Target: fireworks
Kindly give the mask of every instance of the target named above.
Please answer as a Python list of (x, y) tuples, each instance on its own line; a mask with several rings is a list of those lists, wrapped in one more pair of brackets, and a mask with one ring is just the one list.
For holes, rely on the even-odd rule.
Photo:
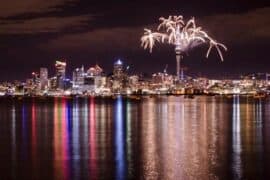
[(165, 35), (165, 34), (160, 33), (156, 32), (152, 33), (152, 31), (148, 29), (145, 28), (144, 31), (145, 31), (144, 35), (141, 39), (142, 43), (142, 45), (144, 48), (145, 50), (148, 46), (150, 50), (151, 53), (152, 51), (152, 49), (155, 44), (155, 40), (156, 41), (160, 42), (160, 39), (163, 43), (164, 41), (166, 36)]
[(226, 45), (219, 43), (208, 35), (205, 31), (203, 31), (201, 27), (197, 27), (195, 22), (195, 18), (192, 18), (185, 23), (183, 16), (170, 16), (167, 18), (162, 17), (158, 19), (161, 21), (157, 29), (160, 32), (153, 32), (148, 29), (144, 29), (144, 34), (141, 38), (141, 46), (145, 49), (149, 48), (151, 53), (156, 41), (157, 42), (166, 43), (174, 45), (177, 58), (177, 69), (177, 75), (179, 75), (180, 65), (180, 55), (184, 52), (201, 44), (208, 43), (209, 47), (205, 56), (208, 57), (213, 47), (216, 49), (221, 60), (223, 61), (222, 49), (227, 51)]

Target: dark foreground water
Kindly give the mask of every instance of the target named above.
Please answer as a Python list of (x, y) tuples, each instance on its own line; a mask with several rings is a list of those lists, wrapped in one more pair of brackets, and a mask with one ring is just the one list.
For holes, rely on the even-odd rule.
[(131, 101), (120, 97), (114, 100), (89, 98), (83, 99), (68, 99), (58, 98), (46, 100), (30, 99), (19, 100), (5, 99), (0, 99), (0, 179), (120, 179), (162, 179), (166, 180), (173, 179), (270, 179), (270, 102), (266, 100), (257, 100), (235, 97), (228, 99), (220, 97), (196, 97), (192, 99), (187, 99), (183, 97), (165, 96), (152, 98), (146, 97), (139, 101)]

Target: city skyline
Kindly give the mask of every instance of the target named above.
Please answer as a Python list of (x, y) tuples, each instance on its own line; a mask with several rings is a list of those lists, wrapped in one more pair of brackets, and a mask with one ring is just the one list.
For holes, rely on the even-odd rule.
[(0, 148), (0, 179), (56, 179), (72, 180), (87, 179), (115, 180), (136, 179), (170, 180), (187, 179), (233, 179), (270, 179), (269, 165), (270, 161), (270, 58), (268, 51), (270, 44), (270, 7), (269, 0), (169, 0), (116, 0), (112, 1), (98, 0), (2, 0), (0, 7), (0, 124), (1, 139)]
[(268, 65), (269, 57), (267, 53), (270, 36), (269, 32), (270, 24), (268, 19), (270, 7), (263, 1), (259, 2), (253, 1), (249, 2), (237, 1), (215, 3), (214, 1), (208, 0), (202, 4), (198, 1), (193, 0), (188, 3), (174, 1), (170, 4), (159, 1), (133, 2), (118, 1), (113, 3), (109, 2), (105, 4), (101, 2), (91, 3), (83, 1), (66, 1), (62, 0), (51, 2), (35, 1), (29, 0), (25, 2), (15, 1), (2, 3), (0, 17), (0, 37), (2, 41), (0, 45), (0, 56), (1, 60), (0, 67), (0, 81), (25, 80), (33, 70), (37, 70), (41, 67), (48, 67), (49, 73), (55, 73), (52, 65), (57, 59), (65, 58), (68, 64), (67, 71), (70, 76), (73, 69), (82, 65), (90, 65), (99, 64), (106, 72), (110, 72), (113, 62), (120, 58), (128, 64), (131, 72), (147, 72), (151, 73), (160, 72), (167, 66), (169, 74), (175, 74), (175, 59), (172, 47), (164, 47), (156, 48), (154, 53), (150, 54), (140, 47), (140, 37), (145, 26), (151, 28), (156, 27), (156, 19), (171, 14), (183, 14), (185, 19), (195, 16), (199, 25), (204, 27), (210, 35), (226, 44), (229, 50), (224, 56), (224, 62), (220, 62), (217, 56), (211, 54), (208, 59), (200, 55), (208, 49), (205, 45), (184, 54), (183, 66), (188, 68), (187, 72), (191, 75), (203, 75), (211, 78), (236, 77), (243, 73), (270, 72)]

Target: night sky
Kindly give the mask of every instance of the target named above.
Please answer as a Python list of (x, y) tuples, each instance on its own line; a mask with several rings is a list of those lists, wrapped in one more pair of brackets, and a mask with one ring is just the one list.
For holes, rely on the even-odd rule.
[(112, 71), (113, 62), (120, 58), (129, 66), (131, 72), (153, 72), (162, 71), (167, 64), (169, 73), (175, 74), (175, 64), (174, 47), (166, 45), (157, 45), (153, 50), (152, 54), (140, 47), (140, 39), (144, 27), (155, 29), (160, 16), (177, 15), (183, 15), (185, 19), (195, 16), (198, 25), (202, 26), (204, 30), (217, 40), (225, 44), (229, 50), (224, 55), (225, 61), (222, 63), (214, 50), (208, 59), (204, 58), (208, 46), (200, 46), (186, 53), (182, 64), (186, 69), (186, 73), (195, 76), (205, 76), (213, 78), (234, 78), (244, 73), (261, 72), (270, 72), (270, 60), (269, 56), (270, 38), (270, 6), (267, 6), (267, 1), (251, 0), (216, 0), (162, 1), (158, 0), (152, 1), (127, 0), (119, 1), (107, 1), (103, 0), (95, 1), (83, 0), (10, 0), (0, 2), (0, 81), (11, 80), (22, 80), (31, 77), (31, 71), (38, 71), (40, 67), (48, 67), (50, 76), (54, 75), (54, 61), (60, 59), (65, 59), (68, 64), (68, 74), (71, 75), (72, 69), (83, 65), (87, 68), (98, 63), (108, 73)]

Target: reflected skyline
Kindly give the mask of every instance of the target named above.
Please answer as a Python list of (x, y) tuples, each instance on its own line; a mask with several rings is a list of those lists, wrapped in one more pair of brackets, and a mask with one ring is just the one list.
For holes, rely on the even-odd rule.
[[(266, 154), (269, 150), (269, 143), (270, 135), (267, 130), (270, 126), (269, 122), (270, 114), (268, 109), (270, 102), (266, 101), (249, 99), (233, 96), (231, 100), (219, 97), (197, 97), (193, 99), (169, 96), (170, 97), (146, 98), (140, 101), (133, 101), (120, 97), (114, 100), (90, 98), (78, 99), (72, 99), (56, 98), (49, 102), (33, 100), (17, 103), (10, 102), (7, 106), (0, 109), (0, 116), (3, 122), (0, 129), (3, 133), (4, 140), (1, 147), (6, 154), (5, 158), (9, 159), (10, 171), (4, 175), (11, 178), (22, 177), (28, 177), (56, 179), (83, 179), (91, 177), (91, 179), (136, 179), (137, 177), (153, 179), (199, 178), (204, 179), (236, 179), (241, 178), (264, 177), (268, 174), (266, 165), (270, 164), (270, 159)], [(32, 168), (33, 172), (27, 171), (24, 167)], [(8, 127), (8, 131), (3, 130)]]

